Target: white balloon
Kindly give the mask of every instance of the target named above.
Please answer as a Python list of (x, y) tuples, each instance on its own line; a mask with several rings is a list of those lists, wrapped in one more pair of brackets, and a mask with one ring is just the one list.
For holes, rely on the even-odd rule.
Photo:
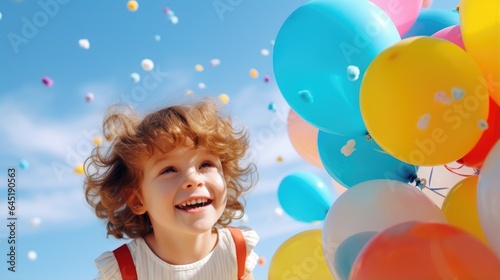
[(485, 233), (487, 240), (495, 254), (500, 258), (500, 141), (498, 141), (488, 154), (484, 162), (481, 170), (479, 176), (477, 191), (477, 202), (480, 221), (484, 233)]
[(325, 219), (322, 236), (323, 248), (327, 264), (335, 279), (342, 279), (335, 270), (334, 259), (335, 253), (344, 240), (355, 234), (371, 231), (378, 232), (400, 223), (410, 221), (423, 221), (447, 223), (445, 216), (435, 204), (416, 187), (399, 181), (378, 179), (362, 182), (350, 188), (337, 198), (329, 210)]

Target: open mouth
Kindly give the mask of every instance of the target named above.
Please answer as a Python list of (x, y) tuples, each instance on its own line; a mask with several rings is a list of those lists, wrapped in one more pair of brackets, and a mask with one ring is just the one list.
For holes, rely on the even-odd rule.
[(200, 198), (198, 199), (194, 199), (187, 201), (186, 201), (175, 206), (177, 209), (184, 210), (189, 210), (204, 207), (210, 205), (212, 202), (212, 200), (204, 198)]

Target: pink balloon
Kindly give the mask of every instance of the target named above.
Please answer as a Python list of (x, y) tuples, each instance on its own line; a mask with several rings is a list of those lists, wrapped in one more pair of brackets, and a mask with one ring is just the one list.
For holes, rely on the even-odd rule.
[(394, 24), (399, 32), (400, 36), (402, 36), (408, 32), (415, 22), (419, 14), (423, 4), (423, 0), (370, 0), (387, 14)]
[(308, 123), (299, 116), (291, 109), (290, 109), (288, 117), (287, 124), (288, 135), (293, 147), (302, 158), (316, 167), (323, 168), (323, 165), (320, 159), (317, 144), (317, 138), (319, 130), (313, 126)]
[(440, 30), (432, 35), (430, 36), (432, 37), (444, 39), (453, 43), (465, 50), (465, 47), (462, 38), (461, 30), (459, 25), (453, 25), (455, 26), (450, 26)]

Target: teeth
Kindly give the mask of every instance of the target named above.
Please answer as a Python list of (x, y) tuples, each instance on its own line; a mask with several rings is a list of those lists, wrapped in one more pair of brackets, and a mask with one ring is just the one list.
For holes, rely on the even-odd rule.
[(185, 207), (187, 205), (192, 205), (196, 204), (205, 203), (209, 200), (205, 198), (197, 198), (199, 199), (194, 199), (184, 202), (178, 205), (181, 207)]

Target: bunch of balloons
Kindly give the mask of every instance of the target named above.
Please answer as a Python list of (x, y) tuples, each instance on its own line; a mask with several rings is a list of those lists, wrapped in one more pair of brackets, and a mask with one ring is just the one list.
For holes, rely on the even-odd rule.
[[(319, 168), (324, 168), (333, 179), (348, 190), (334, 199), (320, 179), (307, 172), (296, 172), (283, 179), (278, 190), (278, 198), (285, 212), (300, 222), (324, 221), (323, 229), (308, 231), (295, 235), (280, 246), (270, 263), (269, 279), (393, 279), (500, 279), (500, 143), (500, 14), (500, 3), (495, 0), (461, 0), (459, 9), (442, 10), (429, 8), (432, 1), (414, 0), (312, 0), (297, 8), (284, 22), (275, 41), (273, 56), (274, 73), (279, 89), (290, 107), (288, 119), (288, 135), (294, 148), (303, 159)], [(416, 174), (420, 167), (444, 166), (455, 162), (479, 171), (450, 186), (441, 208), (429, 199), (422, 191), (428, 185)]]

